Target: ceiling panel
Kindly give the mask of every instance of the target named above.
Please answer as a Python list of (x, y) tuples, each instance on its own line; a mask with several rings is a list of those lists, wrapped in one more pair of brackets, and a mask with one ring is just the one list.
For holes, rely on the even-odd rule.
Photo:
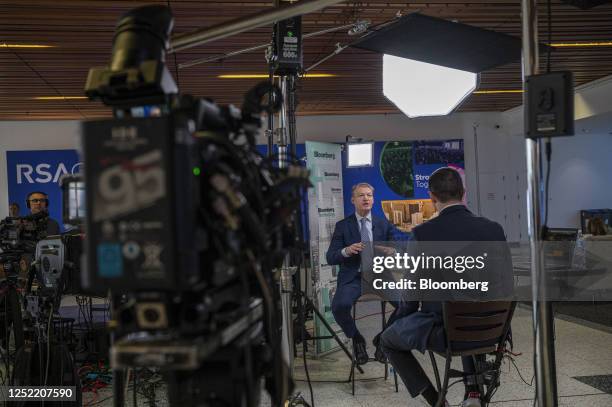
[[(9, 49), (0, 47), (0, 120), (49, 119), (86, 119), (110, 116), (110, 110), (99, 103), (85, 100), (55, 101), (34, 100), (36, 96), (82, 96), (88, 68), (108, 64), (115, 22), (121, 14), (134, 7), (146, 4), (167, 4), (167, 1), (15, 0), (0, 2), (0, 43), (30, 43), (54, 45), (46, 49)], [(349, 49), (318, 67), (315, 72), (335, 74), (334, 78), (304, 78), (299, 83), (299, 114), (341, 114), (390, 113), (398, 110), (382, 96), (381, 56), (363, 50)], [(304, 17), (304, 32), (308, 33), (353, 22), (359, 19), (370, 19), (374, 25), (390, 20), (399, 12), (404, 14), (417, 11), (429, 15), (520, 36), (520, 1), (453, 0), (420, 2), (370, 0), (347, 2)], [(236, 79), (217, 79), (217, 75), (232, 73), (267, 73), (263, 50), (218, 61), (176, 70), (174, 57), (170, 56), (167, 62), (178, 81), (182, 92), (211, 98), (221, 103), (241, 104), (242, 94), (258, 80)], [(612, 41), (612, 4), (584, 11), (556, 1), (552, 1), (552, 42), (599, 41)], [(213, 1), (175, 0), (169, 2), (175, 15), (175, 34), (182, 33), (217, 24), (271, 7), (272, 1), (238, 0)], [(552, 70), (573, 70), (577, 85), (612, 74), (612, 47), (555, 49), (551, 54)], [(175, 61), (179, 64), (269, 42), (271, 28), (262, 28), (178, 53)], [(519, 63), (512, 63), (481, 73), (479, 89), (521, 89), (521, 68)], [(461, 106), (458, 111), (502, 111), (521, 104), (521, 94), (505, 94), (485, 95), (473, 94)], [(309, 66), (333, 51), (336, 43), (345, 44), (353, 39), (345, 32), (336, 32), (305, 40), (305, 65)], [(546, 2), (540, 2), (540, 41), (548, 42)], [(541, 55), (541, 68), (546, 69), (546, 55)]]

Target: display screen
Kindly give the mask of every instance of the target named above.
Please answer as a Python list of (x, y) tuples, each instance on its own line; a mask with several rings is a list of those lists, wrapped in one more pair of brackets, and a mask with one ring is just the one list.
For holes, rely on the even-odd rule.
[(357, 143), (353, 144), (347, 144), (347, 167), (352, 167), (373, 166), (373, 153), (374, 143)]

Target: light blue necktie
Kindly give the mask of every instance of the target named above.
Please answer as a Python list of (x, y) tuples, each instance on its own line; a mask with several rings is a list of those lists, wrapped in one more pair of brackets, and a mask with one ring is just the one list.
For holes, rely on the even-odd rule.
[(366, 219), (365, 217), (361, 219), (361, 241), (362, 243), (366, 243), (366, 246), (371, 246), (371, 242), (367, 227), (367, 217)]
[(362, 262), (361, 267), (362, 271), (370, 271), (372, 268), (373, 257), (372, 242), (370, 236), (368, 232), (367, 225), (368, 219), (364, 217), (361, 220), (361, 241), (365, 246), (362, 251), (361, 260)]

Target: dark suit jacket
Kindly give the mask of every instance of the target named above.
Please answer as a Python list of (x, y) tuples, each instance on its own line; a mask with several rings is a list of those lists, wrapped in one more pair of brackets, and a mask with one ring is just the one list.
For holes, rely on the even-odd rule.
[[(356, 216), (357, 215), (353, 214), (336, 223), (333, 235), (326, 256), (327, 261), (329, 265), (339, 265), (338, 286), (351, 281), (359, 276), (361, 263), (361, 259), (360, 255), (345, 257), (341, 254), (342, 249), (355, 243), (361, 242), (361, 236)], [(386, 218), (382, 218), (372, 215), (372, 232), (373, 242), (381, 242), (392, 241), (398, 238), (398, 232), (392, 224), (390, 224)]]
[[(504, 230), (498, 223), (475, 215), (462, 205), (456, 205), (444, 209), (440, 212), (439, 216), (413, 228), (412, 233), (415, 241), (506, 241)], [(422, 302), (421, 312), (415, 312), (418, 305), (413, 302), (401, 304), (400, 315), (405, 315), (400, 322), (404, 327), (403, 331), (408, 333), (406, 340), (416, 349), (423, 351), (427, 349), (441, 350), (445, 349), (445, 337), (443, 329), (442, 310), (442, 302)]]
[(427, 222), (417, 226), (412, 230), (414, 239), (418, 241), (505, 241), (506, 239), (503, 229), (498, 223), (475, 215), (462, 205), (456, 205), (444, 209), (440, 212), (439, 216)]
[(55, 235), (59, 235), (60, 233), (60, 227), (58, 223), (58, 222), (51, 218), (47, 218), (47, 236)]

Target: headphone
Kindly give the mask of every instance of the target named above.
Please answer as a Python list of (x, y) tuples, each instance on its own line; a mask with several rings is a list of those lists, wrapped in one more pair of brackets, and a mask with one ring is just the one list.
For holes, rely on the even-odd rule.
[(47, 209), (49, 205), (49, 201), (48, 196), (46, 193), (39, 191), (34, 191), (30, 193), (29, 193), (26, 198), (26, 205), (28, 209), (31, 209), (30, 202), (30, 197), (34, 194), (39, 194), (44, 195), (45, 198), (41, 199), (46, 203)]

